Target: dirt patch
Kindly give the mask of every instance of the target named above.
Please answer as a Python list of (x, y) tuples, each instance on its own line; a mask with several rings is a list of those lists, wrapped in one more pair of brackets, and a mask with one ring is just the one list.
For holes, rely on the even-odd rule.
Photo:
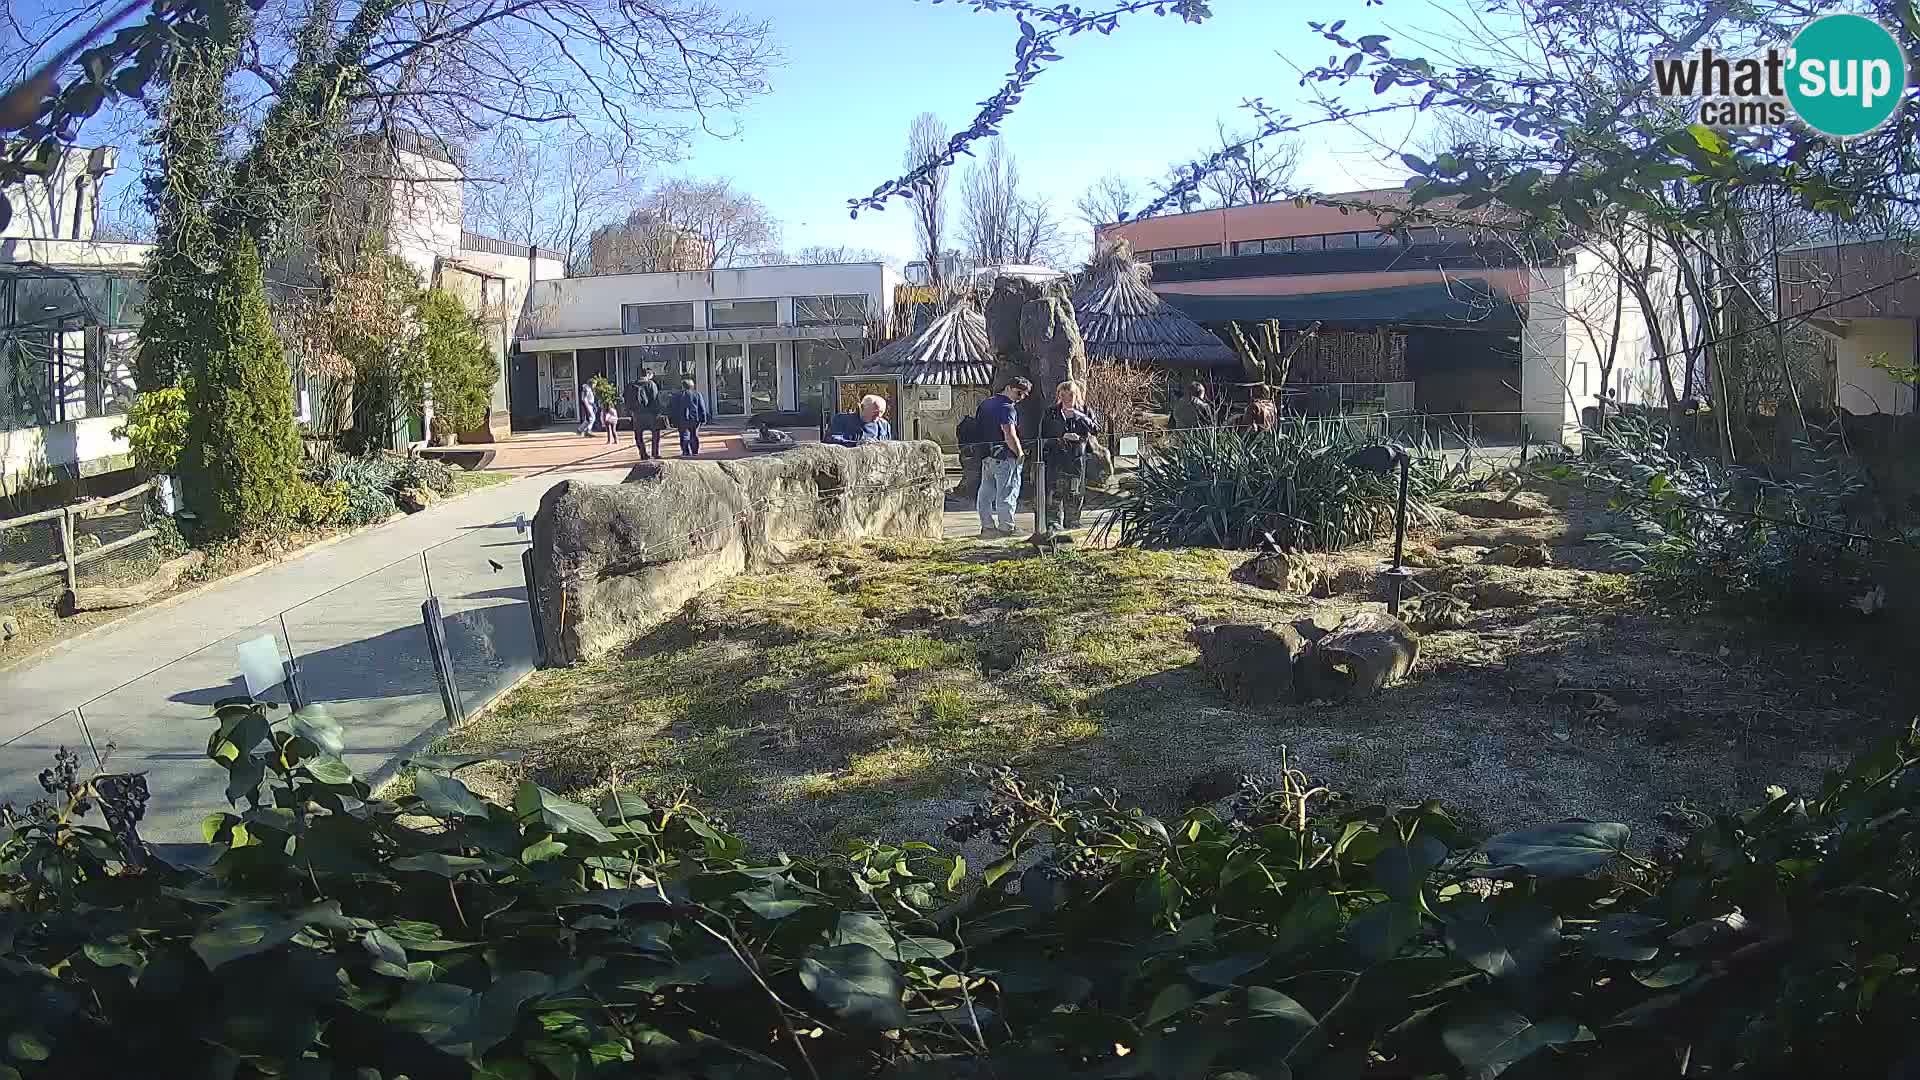
[[(1417, 571), (1414, 590), (1462, 597), (1453, 626), (1424, 634), (1412, 677), (1367, 702), (1236, 707), (1200, 667), (1190, 631), (1224, 623), (1333, 625), (1350, 612), (1374, 609), (1389, 543), (1314, 558), (1325, 595), (1305, 598), (1236, 581), (1250, 553), (1094, 549), (1038, 554), (1023, 546), (928, 542), (815, 547), (778, 572), (739, 579), (696, 600), (682, 616), (614, 658), (538, 675), (447, 748), (526, 750), (521, 764), (483, 768), (477, 781), (498, 795), (523, 774), (572, 794), (694, 787), (744, 834), (766, 847), (813, 851), (862, 834), (945, 843), (941, 827), (978, 787), (970, 768), (1001, 764), (1118, 789), (1156, 813), (1175, 812), (1194, 778), (1230, 772), (1271, 773), (1284, 761), (1357, 798), (1400, 800), (1443, 796), (1495, 828), (1584, 816), (1626, 821), (1649, 846), (1678, 808), (1749, 804), (1771, 783), (1807, 790), (1900, 711), (1847, 643), (1812, 644), (1753, 624), (1666, 620), (1635, 605), (1623, 574), (1580, 568), (1581, 537), (1595, 529), (1560, 510), (1526, 523), (1552, 551), (1552, 567), (1448, 565)], [(1423, 552), (1446, 552), (1466, 520), (1415, 537)]]

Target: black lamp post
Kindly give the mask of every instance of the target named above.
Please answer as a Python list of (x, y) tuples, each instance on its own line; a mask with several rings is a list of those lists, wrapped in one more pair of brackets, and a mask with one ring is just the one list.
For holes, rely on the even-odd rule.
[(1397, 617), (1405, 580), (1411, 576), (1403, 565), (1404, 543), (1411, 454), (1404, 448), (1394, 444), (1373, 444), (1361, 448), (1347, 457), (1347, 464), (1356, 469), (1390, 477), (1397, 466), (1399, 474), (1399, 486), (1396, 510), (1394, 551), (1392, 565), (1385, 573), (1389, 581), (1389, 613)]

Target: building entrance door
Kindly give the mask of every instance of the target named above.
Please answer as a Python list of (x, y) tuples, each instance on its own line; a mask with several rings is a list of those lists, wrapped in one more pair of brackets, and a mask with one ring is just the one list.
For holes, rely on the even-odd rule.
[(715, 344), (712, 350), (712, 406), (717, 416), (732, 417), (747, 415), (746, 378), (746, 346), (739, 344)]

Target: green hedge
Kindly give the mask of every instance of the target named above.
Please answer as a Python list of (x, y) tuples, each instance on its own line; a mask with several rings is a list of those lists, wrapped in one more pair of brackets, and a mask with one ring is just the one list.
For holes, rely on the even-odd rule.
[(226, 770), (233, 809), (205, 820), (206, 848), (148, 852), (134, 838), (147, 793), (140, 775), (86, 776), (69, 755), (43, 778), (50, 800), (12, 825), (0, 868), (0, 1015), (6, 1030), (4, 1076), (433, 1077), (945, 1077), (1882, 1076), (1913, 1065), (1917, 752), (1911, 737), (1863, 758), (1809, 801), (1773, 791), (1764, 805), (1719, 820), (1655, 862), (1627, 853), (1624, 825), (1570, 821), (1473, 842), (1441, 804), (1354, 806), (1290, 771), (1271, 787), (1249, 785), (1226, 817), (1199, 808), (1166, 822), (1123, 807), (1112, 794), (997, 776), (952, 834), (997, 839), (999, 856), (979, 870), (923, 844), (864, 843), (826, 858), (754, 853), (682, 797), (610, 797), (593, 810), (524, 781), (508, 807), (480, 798), (455, 776), (467, 759), (419, 758), (408, 796), (378, 801), (341, 761), (342, 730), (316, 708), (291, 716), (238, 700), (218, 705), (207, 753)]

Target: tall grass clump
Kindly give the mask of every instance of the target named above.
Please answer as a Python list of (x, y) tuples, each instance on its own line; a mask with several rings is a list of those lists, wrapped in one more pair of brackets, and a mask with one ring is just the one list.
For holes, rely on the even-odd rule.
[[(1267, 534), (1288, 549), (1337, 550), (1393, 530), (1398, 479), (1356, 470), (1346, 460), (1358, 448), (1380, 440), (1331, 427), (1259, 434), (1227, 429), (1202, 429), (1181, 433), (1139, 467), (1131, 496), (1106, 519), (1106, 527), (1118, 527), (1121, 544), (1144, 547), (1193, 547), (1248, 548), (1263, 543)], [(1434, 519), (1433, 498), (1454, 481), (1439, 459), (1417, 453), (1409, 490), (1409, 523), (1426, 524)]]

